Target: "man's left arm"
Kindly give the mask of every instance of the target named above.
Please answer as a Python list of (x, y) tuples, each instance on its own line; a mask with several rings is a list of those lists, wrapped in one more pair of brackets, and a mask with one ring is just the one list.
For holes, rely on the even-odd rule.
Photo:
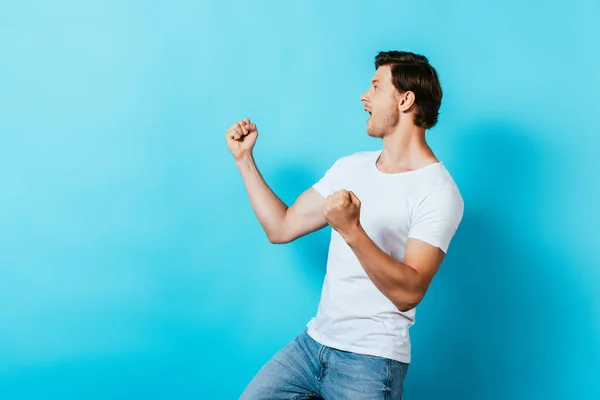
[(416, 220), (411, 228), (405, 248), (403, 261), (397, 260), (382, 250), (368, 235), (360, 224), (360, 201), (353, 192), (344, 190), (338, 191), (327, 198), (324, 210), (325, 217), (330, 226), (340, 234), (356, 255), (358, 260), (373, 283), (400, 311), (407, 311), (417, 306), (423, 298), (432, 280), (444, 258), (450, 241), (455, 232), (462, 217), (463, 209), (462, 197), (452, 189), (442, 188), (432, 193), (422, 204), (417, 211)]
[(380, 249), (366, 233), (360, 225), (346, 234), (344, 238), (357, 257), (369, 277), (376, 287), (401, 311), (407, 311), (417, 306), (423, 298), (433, 278), (444, 258), (445, 254), (442, 250), (418, 239), (409, 238), (406, 244), (404, 262), (395, 259)]

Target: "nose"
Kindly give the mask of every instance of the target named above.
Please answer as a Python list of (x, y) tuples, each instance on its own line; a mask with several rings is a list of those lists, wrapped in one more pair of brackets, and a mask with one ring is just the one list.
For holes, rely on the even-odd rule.
[(367, 94), (369, 92), (367, 92), (363, 93), (360, 97), (360, 101), (364, 104), (369, 101)]

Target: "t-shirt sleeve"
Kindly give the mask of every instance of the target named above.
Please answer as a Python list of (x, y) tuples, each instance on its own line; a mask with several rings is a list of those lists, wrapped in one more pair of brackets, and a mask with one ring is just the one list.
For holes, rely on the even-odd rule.
[(456, 232), (463, 216), (464, 210), (464, 203), (459, 191), (455, 186), (445, 185), (437, 188), (426, 195), (417, 206), (414, 213), (408, 236), (414, 238), (421, 240), (439, 248), (446, 253), (452, 238)]
[(332, 194), (337, 191), (339, 170), (340, 168), (340, 160), (337, 160), (325, 173), (317, 182), (313, 184), (313, 188), (324, 197), (326, 197)]

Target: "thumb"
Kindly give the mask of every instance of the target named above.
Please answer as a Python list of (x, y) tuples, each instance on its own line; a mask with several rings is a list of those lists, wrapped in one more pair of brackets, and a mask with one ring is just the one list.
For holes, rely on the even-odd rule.
[(357, 196), (351, 191), (347, 192), (349, 193), (351, 201), (358, 206), (360, 206), (361, 203)]

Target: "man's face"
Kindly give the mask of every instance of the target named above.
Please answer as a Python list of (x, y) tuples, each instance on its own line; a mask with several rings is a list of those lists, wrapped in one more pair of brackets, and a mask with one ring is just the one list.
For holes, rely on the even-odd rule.
[(366, 110), (371, 114), (367, 121), (367, 134), (372, 137), (381, 138), (393, 130), (394, 127), (398, 124), (400, 115), (399, 111), (397, 107), (398, 103), (397, 92), (392, 82), (391, 75), (391, 68), (388, 64), (378, 68), (372, 78), (370, 88), (360, 97)]

